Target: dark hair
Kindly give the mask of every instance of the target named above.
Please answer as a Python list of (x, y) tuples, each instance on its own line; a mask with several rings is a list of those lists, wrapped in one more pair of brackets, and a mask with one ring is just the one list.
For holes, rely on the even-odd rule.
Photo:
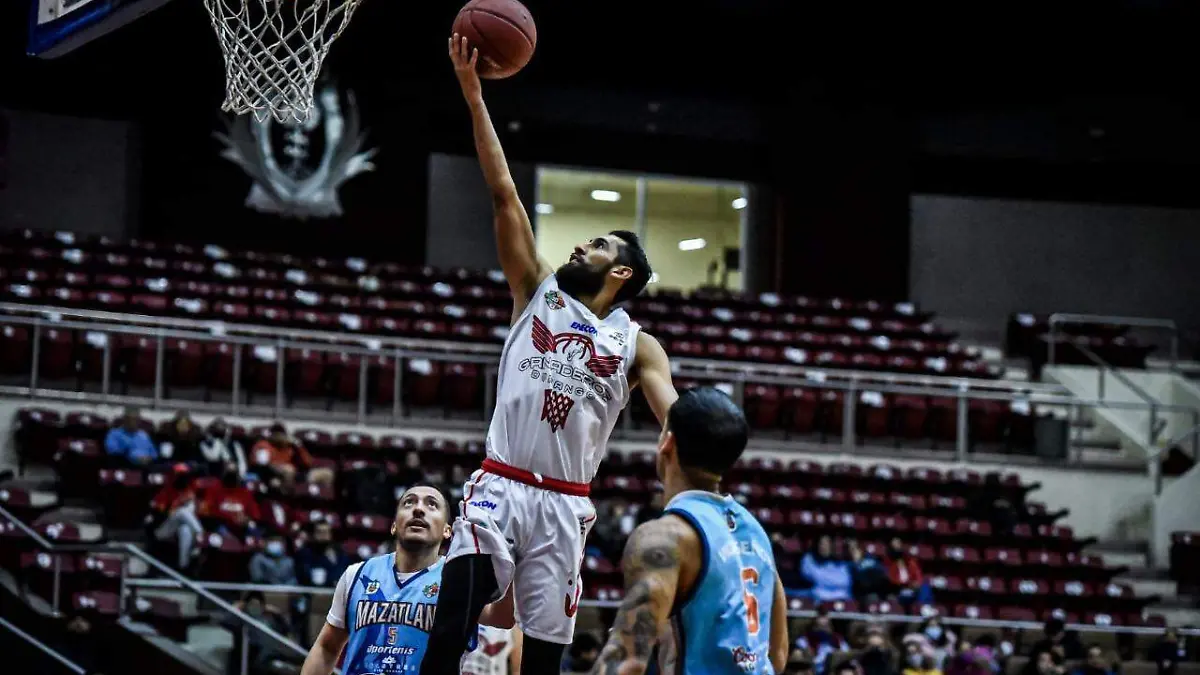
[(652, 270), (645, 252), (636, 234), (630, 231), (618, 230), (609, 233), (623, 242), (616, 257), (617, 263), (631, 268), (633, 274), (618, 291), (614, 298), (614, 304), (619, 304), (627, 301), (637, 296), (644, 290), (652, 275)]
[(243, 602), (247, 604), (253, 600), (257, 600), (264, 605), (266, 604), (265, 595), (260, 591), (248, 591), (243, 598)]
[(1055, 618), (1051, 618), (1045, 622), (1044, 629), (1044, 633), (1049, 636), (1056, 635), (1063, 632), (1065, 629), (1065, 624), (1061, 619)]
[(746, 446), (748, 437), (748, 424), (742, 411), (727, 394), (713, 387), (700, 387), (684, 391), (670, 409), (667, 418), (667, 429), (674, 435), (680, 464), (683, 468), (694, 468), (721, 476), (732, 467), (741, 456)]
[[(401, 496), (413, 488), (422, 487), (433, 489), (440, 495), (444, 503), (444, 509), (448, 525), (457, 516), (457, 510), (454, 503), (442, 487), (431, 482), (425, 481), (417, 481), (405, 489)], [(396, 508), (399, 509), (399, 500)]]

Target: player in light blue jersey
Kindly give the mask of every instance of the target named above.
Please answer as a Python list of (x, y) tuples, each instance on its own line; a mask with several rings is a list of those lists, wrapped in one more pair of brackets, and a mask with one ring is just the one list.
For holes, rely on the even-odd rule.
[(670, 409), (659, 443), (657, 470), (668, 502), (663, 517), (638, 526), (627, 543), (622, 563), (626, 593), (605, 647), (591, 672), (630, 675), (645, 672), (657, 643), (658, 648), (661, 673), (774, 675), (784, 669), (788, 654), (785, 595), (773, 558), (770, 538), (754, 517), (731, 497), (717, 493), (722, 475), (739, 459), (747, 442), (748, 428), (743, 413), (729, 397), (715, 388), (705, 387), (684, 391)]
[[(435, 616), (438, 597), (441, 590), (443, 560), (440, 548), (451, 538), (449, 502), (439, 489), (424, 484), (409, 489), (401, 496), (391, 530), (396, 539), (396, 552), (374, 557), (349, 567), (339, 580), (326, 622), (303, 664), (301, 675), (330, 675), (345, 647), (345, 656), (341, 667), (343, 675), (388, 675), (419, 672)], [(513, 627), (513, 610), (510, 596), (484, 609), (480, 622), (502, 628)]]

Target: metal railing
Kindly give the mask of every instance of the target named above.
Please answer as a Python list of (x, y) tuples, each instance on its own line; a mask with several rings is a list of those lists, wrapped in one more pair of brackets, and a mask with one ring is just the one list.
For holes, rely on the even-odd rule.
[[(0, 314), (0, 323), (32, 327), (32, 355), (27, 385), (0, 385), (1, 395), (103, 404), (148, 406), (155, 409), (178, 406), (197, 412), (392, 426), (408, 421), (404, 392), (406, 366), (417, 360), (476, 364), (482, 366), (483, 394), (475, 419), (421, 418), (420, 423), (431, 428), (483, 430), (494, 406), (497, 361), (494, 356), (393, 346), (386, 350), (360, 346), (230, 334), (173, 328), (72, 321), (49, 321), (43, 318)], [(1076, 398), (1063, 387), (1030, 386), (1018, 390), (1012, 382), (998, 388), (995, 382), (918, 376), (902, 382), (879, 373), (856, 373), (683, 359), (674, 360), (674, 378), (725, 383), (739, 404), (746, 402), (746, 387), (758, 384), (840, 393), (842, 410), (841, 445), (851, 453), (861, 440), (858, 430), (859, 414), (870, 393), (954, 398), (955, 429), (954, 454), (958, 461), (967, 461), (970, 444), (970, 402), (979, 401), (1058, 407), (1067, 411), (1070, 418), (1079, 418), (1084, 408), (1101, 408), (1176, 412), (1192, 416), (1193, 424), (1200, 424), (1200, 410), (1183, 406)], [(307, 350), (321, 354), (359, 356), (354, 413), (287, 406), (286, 350)], [(168, 396), (168, 339), (232, 345), (232, 372), (227, 401), (206, 401)], [(99, 392), (44, 386), (41, 359), (43, 331), (55, 329), (102, 333)], [(112, 338), (120, 334), (153, 338), (155, 347), (153, 387), (150, 396), (113, 393), (115, 352)], [(259, 346), (274, 349), (272, 359), (260, 363), (275, 369), (272, 391), (258, 393), (272, 398), (269, 405), (251, 405), (241, 381), (247, 367), (245, 353)], [(390, 404), (382, 416), (373, 409), (371, 377), (382, 382), (367, 361), (383, 359), (391, 366), (391, 381), (380, 385), (388, 388)], [(629, 414), (618, 428), (618, 437), (638, 438)], [(1193, 436), (1193, 451), (1200, 454), (1200, 435)], [(761, 434), (754, 439), (757, 447), (771, 443)]]
[(1097, 394), (1102, 401), (1106, 398), (1106, 377), (1109, 373), (1141, 399), (1149, 407), (1149, 415), (1146, 444), (1152, 455), (1156, 446), (1158, 436), (1166, 426), (1167, 420), (1159, 417), (1158, 412), (1162, 403), (1155, 398), (1118, 369), (1113, 367), (1091, 349), (1081, 344), (1075, 344), (1076, 348), (1097, 366), (1098, 387)]
[(68, 670), (77, 675), (86, 675), (86, 670), (77, 664), (7, 620), (0, 616), (0, 628), (4, 629), (35, 648), (47, 656), (53, 659)]
[(91, 544), (67, 545), (53, 543), (18, 518), (0, 505), (0, 519), (11, 523), (43, 550), (53, 555), (51, 609), (56, 616), (60, 616), (62, 567), (60, 553), (122, 554), (119, 580), (118, 605), (118, 617), (126, 617), (126, 601), (132, 580), (128, 576), (128, 563), (130, 557), (136, 558), (149, 567), (169, 578), (176, 587), (186, 589), (216, 606), (223, 612), (235, 618), (240, 626), (241, 649), (239, 675), (247, 675), (249, 666), (250, 635), (252, 631), (266, 636), (303, 660), (307, 655), (308, 651), (290, 639), (214, 594), (202, 585), (184, 576), (133, 544), (126, 543), (97, 545)]
[[(15, 317), (42, 318), (44, 328), (85, 324), (98, 331), (114, 329), (114, 323), (122, 327), (138, 327), (227, 338), (242, 337), (260, 338), (252, 344), (272, 344), (282, 340), (289, 344), (318, 344), (328, 348), (333, 345), (364, 348), (373, 355), (399, 350), (403, 353), (424, 354), (456, 354), (456, 361), (469, 362), (471, 355), (489, 357), (491, 363), (497, 363), (503, 346), (496, 344), (363, 334), (351, 332), (334, 332), (221, 321), (166, 317), (0, 302), (0, 323), (16, 323)], [(672, 364), (724, 372), (765, 372), (801, 377), (816, 371), (831, 379), (866, 379), (906, 384), (953, 387), (964, 386), (974, 389), (1010, 391), (1063, 391), (1063, 387), (1050, 384), (923, 374), (911, 374), (771, 363), (738, 362), (674, 356)], [(160, 335), (156, 330), (135, 332), (141, 335)], [(33, 325), (33, 321), (22, 321), (23, 325)]]
[[(222, 582), (195, 582), (200, 587), (220, 591), (249, 592), (253, 591), (320, 596), (332, 595), (334, 591), (330, 588), (286, 585), (245, 584)], [(979, 619), (954, 617), (941, 617), (943, 624), (982, 628), (1010, 628), (1034, 630), (1041, 630), (1045, 624), (1038, 622)], [(921, 615), (832, 611), (828, 614), (835, 619), (874, 621), (884, 621), (894, 623), (921, 623), (927, 618)], [(1068, 628), (1082, 632), (1101, 633), (1123, 633), (1139, 635), (1161, 635), (1162, 628), (1131, 626), (1106, 626), (1090, 624), (1069, 624)], [(132, 587), (155, 589), (172, 589), (180, 587), (178, 583), (171, 580), (131, 580), (127, 584)], [(605, 601), (581, 599), (579, 603), (580, 607), (616, 609), (621, 605), (620, 601)], [(797, 618), (815, 617), (818, 612), (813, 609), (788, 609), (788, 617)], [(1180, 629), (1179, 634), (1200, 637), (1200, 629)]]
[(1048, 365), (1055, 365), (1057, 340), (1060, 326), (1069, 324), (1080, 325), (1109, 325), (1165, 331), (1169, 333), (1170, 369), (1175, 370), (1179, 360), (1179, 330), (1174, 321), (1163, 319), (1084, 314), (1066, 313), (1055, 313), (1050, 316), (1048, 322), (1049, 328)]

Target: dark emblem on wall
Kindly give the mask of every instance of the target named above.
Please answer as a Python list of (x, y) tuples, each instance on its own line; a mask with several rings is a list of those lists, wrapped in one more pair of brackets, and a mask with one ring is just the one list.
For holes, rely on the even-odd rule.
[(343, 183), (358, 175), (375, 169), (372, 160), (378, 149), (364, 150), (365, 134), (361, 128), (357, 104), (352, 91), (340, 92), (332, 80), (319, 85), (312, 114), (303, 122), (290, 121), (279, 123), (270, 118), (260, 121), (251, 115), (238, 116), (228, 122), (226, 130), (214, 135), (226, 145), (220, 156), (241, 167), (255, 181), (244, 204), (260, 212), (300, 219), (336, 217), (343, 214), (338, 192)]

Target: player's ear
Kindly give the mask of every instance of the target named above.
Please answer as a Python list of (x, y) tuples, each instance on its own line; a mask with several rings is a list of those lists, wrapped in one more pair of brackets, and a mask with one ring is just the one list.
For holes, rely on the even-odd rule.
[(674, 433), (665, 429), (660, 437), (659, 446), (659, 451), (664, 457), (668, 458), (674, 455), (676, 447)]
[(390, 528), (390, 532), (393, 537), (397, 535), (397, 527), (395, 522), (393, 521)]
[(448, 542), (452, 537), (452, 528), (450, 524), (446, 524), (444, 527), (443, 540)]
[(622, 280), (626, 280), (632, 277), (633, 271), (631, 267), (623, 265), (616, 265), (610, 270), (609, 274), (615, 278)]

